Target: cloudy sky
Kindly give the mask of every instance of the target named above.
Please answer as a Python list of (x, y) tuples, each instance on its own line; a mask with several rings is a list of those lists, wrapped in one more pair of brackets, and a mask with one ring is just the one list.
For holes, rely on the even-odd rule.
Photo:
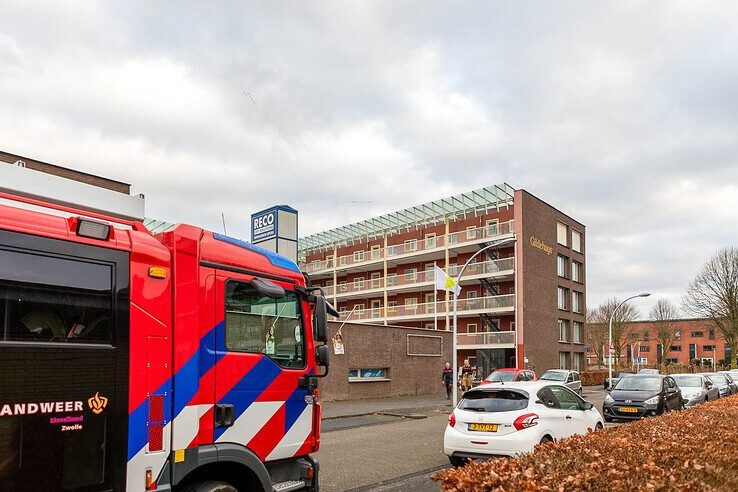
[(678, 301), (687, 283), (701, 263), (718, 247), (738, 244), (738, 10), (733, 2), (626, 1), (606, 2), (294, 2), (38, 2), (3, 1), (0, 28), (0, 149), (133, 183), (134, 191), (147, 194), (147, 216), (193, 223), (220, 231), (220, 212), (225, 214), (230, 235), (248, 238), (250, 212), (281, 202), (299, 209), (301, 233), (309, 233), (502, 181), (528, 190), (585, 223), (588, 228), (588, 306), (607, 298), (646, 290), (657, 294), (639, 305), (644, 313), (658, 296)]

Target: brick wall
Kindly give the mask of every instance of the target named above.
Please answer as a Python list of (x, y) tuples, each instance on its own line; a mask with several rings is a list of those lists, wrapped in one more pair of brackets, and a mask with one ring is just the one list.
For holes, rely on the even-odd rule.
[[(451, 361), (451, 350), (452, 338), (450, 332), (390, 326), (346, 323), (341, 330), (345, 351), (344, 355), (335, 355), (332, 342), (330, 349), (330, 369), (329, 376), (319, 381), (320, 397), (323, 401), (390, 397), (403, 395), (442, 394), (445, 390), (440, 380), (444, 364)], [(349, 382), (348, 370), (362, 368), (386, 368), (388, 381)], [(410, 337), (412, 353), (441, 353), (436, 356), (408, 355), (408, 335), (415, 335)], [(342, 324), (336, 322), (329, 322), (329, 334), (332, 339)]]

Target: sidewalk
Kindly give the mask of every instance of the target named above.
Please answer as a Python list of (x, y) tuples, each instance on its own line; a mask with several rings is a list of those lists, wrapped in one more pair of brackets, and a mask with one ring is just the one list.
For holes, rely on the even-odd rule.
[(372, 399), (345, 401), (322, 402), (322, 419), (329, 419), (339, 418), (380, 413), (387, 413), (405, 415), (422, 414), (434, 411), (451, 412), (451, 402), (443, 395), (419, 395), (417, 396), (406, 396), (376, 399)]

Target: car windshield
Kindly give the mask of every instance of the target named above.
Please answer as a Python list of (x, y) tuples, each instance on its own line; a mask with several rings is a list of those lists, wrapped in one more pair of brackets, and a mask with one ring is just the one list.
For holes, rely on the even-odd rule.
[(514, 380), (515, 374), (514, 372), (500, 371), (495, 371), (486, 378), (486, 381), (493, 382), (511, 382)]
[(567, 373), (563, 371), (557, 371), (549, 370), (542, 375), (540, 379), (544, 380), (559, 381), (565, 381), (567, 377)]
[(620, 380), (615, 387), (615, 390), (638, 391), (657, 391), (661, 389), (662, 385), (661, 378), (657, 377), (634, 377), (626, 377)]
[(697, 375), (673, 375), (672, 377), (680, 388), (691, 387), (702, 387), (702, 378)]
[(655, 374), (653, 375), (659, 374), (658, 370), (656, 369), (641, 369), (639, 372), (639, 374)]
[(467, 392), (462, 400), (458, 403), (458, 409), (479, 412), (503, 412), (520, 410), (525, 409), (528, 405), (528, 395), (523, 392), (505, 390), (487, 391), (480, 390)]
[(721, 374), (709, 374), (708, 376), (714, 383), (719, 384), (727, 384), (727, 381), (725, 375)]

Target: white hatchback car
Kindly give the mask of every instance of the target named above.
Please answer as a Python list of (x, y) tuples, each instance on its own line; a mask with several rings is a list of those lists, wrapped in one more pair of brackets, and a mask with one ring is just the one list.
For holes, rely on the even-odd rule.
[(547, 381), (531, 381), (479, 386), (467, 392), (450, 415), (444, 436), (444, 451), (453, 466), (463, 465), (468, 458), (489, 458), (493, 456), (511, 456), (532, 451), (535, 445), (603, 428), (603, 420), (599, 411), (591, 404), (565, 386)]

